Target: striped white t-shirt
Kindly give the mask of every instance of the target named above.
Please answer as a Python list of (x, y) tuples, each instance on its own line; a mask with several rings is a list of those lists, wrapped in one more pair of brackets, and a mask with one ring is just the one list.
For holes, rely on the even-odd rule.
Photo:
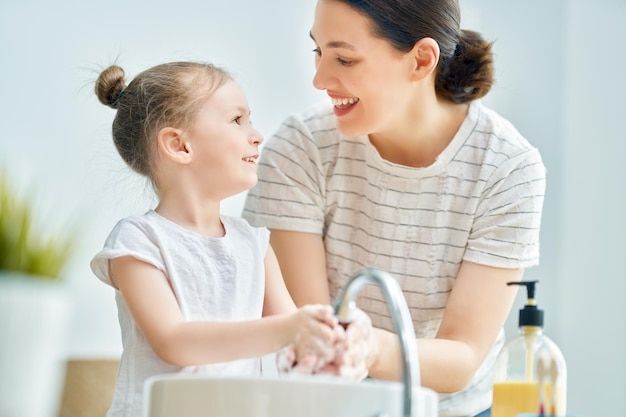
[[(264, 146), (259, 163), (259, 184), (248, 193), (243, 215), (251, 224), (275, 229), (316, 233), (323, 236), (327, 262), (327, 270), (332, 300), (351, 277), (369, 266), (387, 271), (400, 282), (412, 315), (417, 337), (426, 338), (435, 336), (462, 260), (503, 268), (526, 268), (537, 264), (539, 256), (539, 231), (545, 188), (545, 169), (538, 151), (505, 119), (476, 101), (471, 104), (467, 116), (453, 139), (432, 165), (424, 168), (407, 167), (384, 160), (366, 137), (346, 137), (337, 130), (333, 112), (329, 106), (318, 106), (299, 116), (289, 117)], [(461, 392), (441, 397), (441, 415), (471, 415), (489, 406), (491, 399), (491, 378), (493, 361), (504, 340), (502, 331), (491, 352), (468, 386)], [(394, 330), (380, 289), (368, 285), (361, 293), (359, 307), (370, 314), (374, 326)]]

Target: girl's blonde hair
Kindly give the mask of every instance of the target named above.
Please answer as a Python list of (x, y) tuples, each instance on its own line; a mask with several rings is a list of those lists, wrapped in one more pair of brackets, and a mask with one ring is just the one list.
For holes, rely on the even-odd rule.
[(100, 102), (118, 111), (112, 125), (113, 141), (120, 155), (130, 168), (149, 179), (155, 186), (154, 165), (156, 150), (155, 136), (159, 130), (167, 126), (185, 128), (191, 124), (202, 104), (220, 87), (232, 78), (225, 70), (208, 63), (190, 62), (172, 62), (155, 66), (138, 74), (127, 86), (124, 69), (116, 65), (110, 66), (101, 72), (95, 84), (95, 92)]

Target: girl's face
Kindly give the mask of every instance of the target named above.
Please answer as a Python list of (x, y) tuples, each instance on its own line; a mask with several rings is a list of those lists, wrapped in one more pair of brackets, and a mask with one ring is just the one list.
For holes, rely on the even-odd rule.
[(415, 67), (412, 55), (399, 52), (386, 40), (373, 36), (371, 20), (344, 3), (333, 0), (318, 0), (314, 21), (310, 34), (316, 46), (314, 50), (316, 70), (313, 83), (316, 88), (327, 92), (333, 103), (339, 130), (349, 136), (379, 133), (391, 128), (406, 116), (413, 96), (410, 79), (411, 69)]
[(242, 192), (254, 186), (258, 180), (256, 164), (259, 152), (258, 147), (263, 140), (262, 135), (251, 125), (250, 112), (247, 100), (239, 85), (230, 79), (215, 91), (199, 110), (194, 123), (188, 132), (188, 140), (193, 152), (193, 168), (196, 172), (196, 177), (205, 184), (205, 190), (216, 198), (221, 199)]

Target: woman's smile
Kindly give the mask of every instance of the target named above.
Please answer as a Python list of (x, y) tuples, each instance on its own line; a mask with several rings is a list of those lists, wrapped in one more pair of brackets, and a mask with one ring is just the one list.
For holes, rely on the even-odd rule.
[(334, 107), (333, 109), (336, 116), (340, 117), (350, 112), (358, 103), (359, 99), (355, 97), (347, 98), (331, 97), (331, 101)]

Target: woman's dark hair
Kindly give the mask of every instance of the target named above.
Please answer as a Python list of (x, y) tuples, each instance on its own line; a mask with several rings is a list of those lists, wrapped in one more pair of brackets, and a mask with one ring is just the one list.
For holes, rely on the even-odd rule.
[(138, 74), (127, 86), (124, 69), (116, 65), (110, 66), (101, 72), (95, 84), (95, 92), (100, 102), (117, 110), (112, 127), (113, 141), (120, 155), (130, 168), (150, 179), (155, 186), (154, 163), (156, 148), (155, 138), (158, 131), (166, 126), (185, 128), (191, 124), (202, 104), (222, 85), (231, 78), (227, 72), (211, 64), (192, 62), (173, 62), (155, 66)]
[(494, 67), (491, 49), (492, 43), (485, 41), (479, 33), (460, 29), (460, 8), (457, 0), (332, 0), (345, 3), (372, 21), (374, 35), (387, 40), (400, 52), (409, 52), (420, 39), (430, 37), (438, 43), (440, 48), (440, 59), (438, 64), (435, 85), (437, 94), (456, 103), (464, 103), (481, 98), (488, 93), (494, 83)]

